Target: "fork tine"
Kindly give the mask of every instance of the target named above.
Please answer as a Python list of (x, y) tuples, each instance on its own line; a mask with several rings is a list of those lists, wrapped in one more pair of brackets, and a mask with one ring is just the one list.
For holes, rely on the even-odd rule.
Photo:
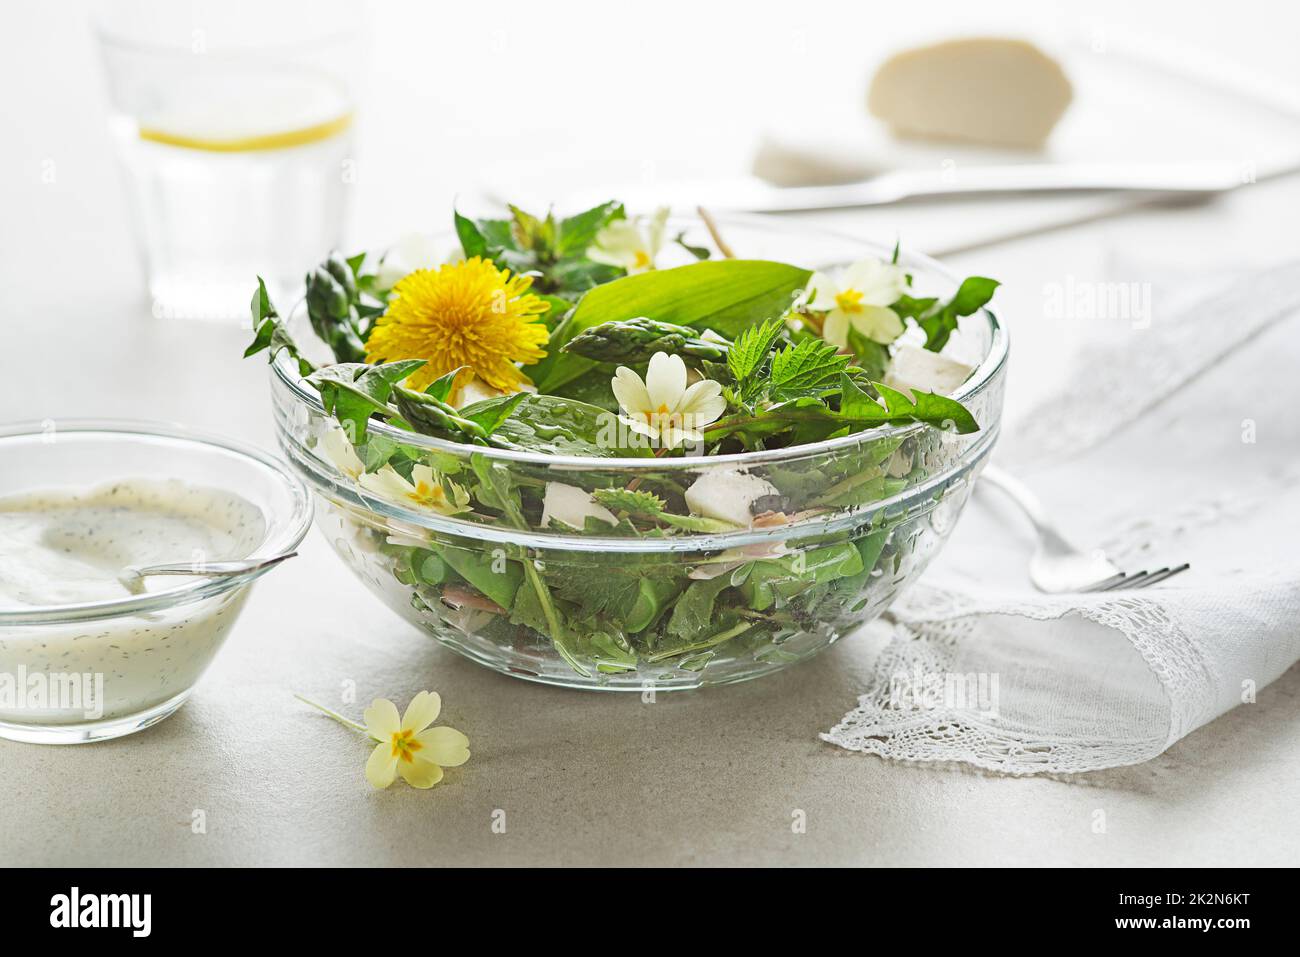
[(1173, 568), (1162, 569), (1148, 576), (1138, 585), (1133, 587), (1143, 588), (1148, 587), (1158, 582), (1167, 580), (1172, 577), (1190, 568), (1189, 562)]
[(1096, 590), (1101, 591), (1111, 591), (1145, 587), (1145, 580), (1149, 577), (1151, 573), (1146, 571), (1142, 571), (1127, 576), (1119, 581)]
[(1123, 583), (1128, 576), (1123, 571), (1111, 577), (1080, 589), (1081, 592), (1096, 592), (1109, 590)]

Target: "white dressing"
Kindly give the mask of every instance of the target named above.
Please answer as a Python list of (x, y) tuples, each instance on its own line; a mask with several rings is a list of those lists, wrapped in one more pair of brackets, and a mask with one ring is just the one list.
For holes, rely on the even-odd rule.
[[(83, 491), (53, 489), (0, 498), (0, 612), (123, 599), (131, 595), (117, 576), (124, 565), (232, 559), (250, 556), (265, 536), (265, 521), (258, 507), (234, 493), (168, 480), (131, 479)], [(24, 701), (14, 676), (103, 675), (102, 717), (135, 714), (188, 691), (211, 659), (242, 604), (246, 588), (145, 613), (55, 624), (0, 626), (0, 680), (0, 720), (20, 723), (86, 720), (53, 701), (34, 712), (30, 697)], [(148, 591), (174, 590), (189, 579), (146, 579)]]

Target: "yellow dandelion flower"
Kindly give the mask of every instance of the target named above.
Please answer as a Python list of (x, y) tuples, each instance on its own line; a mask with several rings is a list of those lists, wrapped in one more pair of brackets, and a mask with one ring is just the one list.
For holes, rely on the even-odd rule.
[(409, 378), (411, 388), (421, 389), (457, 367), (468, 366), (481, 380), (500, 390), (513, 392), (529, 381), (514, 363), (532, 364), (544, 358), (549, 332), (539, 319), (550, 308), (544, 300), (528, 292), (533, 278), (499, 269), (489, 260), (476, 257), (460, 262), (414, 272), (397, 281), (386, 312), (379, 318), (368, 339), (366, 359), (369, 363), (423, 358), (428, 363)]

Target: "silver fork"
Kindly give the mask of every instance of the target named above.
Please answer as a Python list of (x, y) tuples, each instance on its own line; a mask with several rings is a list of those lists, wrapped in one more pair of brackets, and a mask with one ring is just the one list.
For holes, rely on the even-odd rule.
[(1020, 508), (1033, 525), (1038, 537), (1037, 547), (1030, 562), (1029, 577), (1038, 590), (1048, 593), (1075, 592), (1095, 592), (1144, 588), (1166, 580), (1188, 569), (1189, 564), (1131, 573), (1122, 572), (1101, 550), (1085, 551), (1072, 546), (1056, 528), (1046, 513), (1039, 499), (1022, 483), (1007, 473), (990, 466), (982, 470), (981, 479), (1001, 491)]

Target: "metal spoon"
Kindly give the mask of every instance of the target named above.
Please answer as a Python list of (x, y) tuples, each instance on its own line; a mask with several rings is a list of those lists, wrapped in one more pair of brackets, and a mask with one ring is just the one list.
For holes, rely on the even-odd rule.
[(143, 578), (162, 575), (174, 575), (204, 577), (232, 577), (272, 567), (297, 555), (296, 551), (267, 558), (250, 558), (230, 561), (169, 563), (144, 566), (127, 565), (118, 573), (118, 580), (132, 595), (144, 592)]

